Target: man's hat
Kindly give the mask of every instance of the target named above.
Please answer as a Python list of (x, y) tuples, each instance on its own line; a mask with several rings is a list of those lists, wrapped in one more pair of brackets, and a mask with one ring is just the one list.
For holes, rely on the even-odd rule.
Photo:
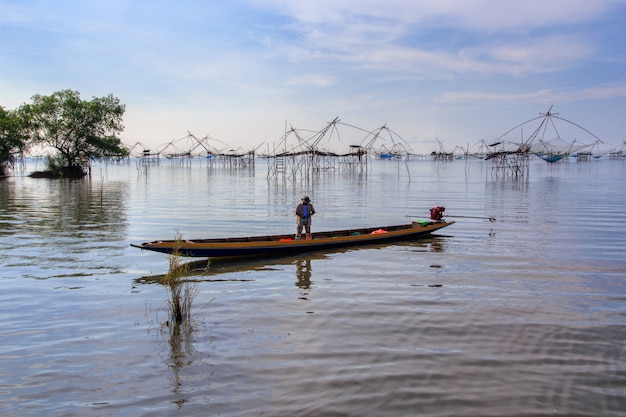
[(302, 201), (307, 202), (307, 203), (311, 201), (309, 197), (308, 196), (304, 196), (302, 199)]

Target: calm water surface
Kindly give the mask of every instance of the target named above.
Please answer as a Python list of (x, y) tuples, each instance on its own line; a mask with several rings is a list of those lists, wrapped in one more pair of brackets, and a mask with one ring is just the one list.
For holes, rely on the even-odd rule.
[[(30, 179), (20, 171), (0, 184), (0, 340), (0, 416), (490, 416), (625, 416), (626, 408), (626, 165), (624, 161), (549, 164), (535, 160), (526, 179), (494, 176), (485, 161), (411, 162), (371, 161), (367, 173), (331, 172), (309, 179), (267, 179), (263, 159), (252, 169), (221, 169), (196, 159), (191, 164), (142, 167), (136, 163), (94, 166), (91, 179), (78, 181)], [(129, 244), (158, 239), (212, 237), (294, 232), (294, 207), (305, 193), (311, 196), (317, 211), (312, 228), (318, 230), (403, 223), (407, 216), (427, 217), (430, 206), (444, 205), (451, 216), (495, 216), (498, 221), (458, 218), (455, 224), (426, 240), (280, 258), (214, 265), (195, 276), (194, 329), (167, 326), (167, 292), (158, 277), (168, 270), (168, 257), (131, 248)]]

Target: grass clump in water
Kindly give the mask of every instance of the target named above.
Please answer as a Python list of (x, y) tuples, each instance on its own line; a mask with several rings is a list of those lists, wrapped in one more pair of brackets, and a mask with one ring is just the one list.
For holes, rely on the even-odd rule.
[(182, 262), (180, 248), (182, 244), (182, 236), (178, 233), (175, 239), (175, 249), (169, 256), (169, 268), (165, 278), (165, 283), (169, 296), (168, 303), (170, 310), (170, 315), (172, 323), (191, 323), (191, 311), (194, 298), (197, 293), (197, 284), (188, 282), (185, 279), (189, 272), (189, 266)]

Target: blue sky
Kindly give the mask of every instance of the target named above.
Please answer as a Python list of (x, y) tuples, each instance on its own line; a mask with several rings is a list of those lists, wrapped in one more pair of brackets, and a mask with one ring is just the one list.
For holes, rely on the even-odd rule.
[[(626, 140), (626, 11), (626, 0), (471, 0), (319, 0), (306, 2), (298, 0), (170, 1), (0, 0), (0, 105), (11, 110), (30, 100), (34, 94), (47, 94), (64, 89), (78, 90), (84, 99), (112, 94), (126, 104), (124, 143), (156, 147), (192, 133), (199, 137), (210, 136), (235, 148), (264, 150), (281, 140), (286, 122), (297, 129), (319, 130), (337, 116), (343, 123), (371, 131), (385, 124), (419, 153), (439, 150), (438, 140), (446, 149), (494, 140), (511, 128), (553, 107), (559, 116), (583, 126), (604, 141), (616, 145)], [(330, 148), (359, 142), (363, 132), (348, 130), (337, 143), (321, 144)]]

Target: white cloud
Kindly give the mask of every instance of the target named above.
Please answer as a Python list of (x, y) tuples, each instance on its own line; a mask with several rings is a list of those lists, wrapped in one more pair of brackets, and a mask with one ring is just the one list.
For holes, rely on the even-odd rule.
[(448, 103), (479, 102), (525, 102), (529, 100), (548, 103), (569, 102), (573, 102), (587, 100), (596, 100), (616, 98), (626, 98), (626, 85), (616, 85), (614, 86), (603, 86), (595, 88), (579, 89), (544, 89), (526, 93), (501, 93), (474, 91), (458, 92), (448, 92), (439, 94), (434, 101)]
[(322, 74), (303, 74), (301, 75), (293, 76), (288, 79), (286, 84), (290, 86), (304, 86), (325, 87), (330, 87), (333, 83), (332, 78)]
[[(532, 73), (557, 71), (586, 62), (595, 51), (592, 40), (575, 32), (577, 23), (592, 21), (620, 1), (600, 1), (596, 2), (561, 0), (546, 2), (538, 0), (518, 1), (477, 0), (472, 2), (447, 0), (427, 1), (391, 0), (384, 3), (376, 0), (324, 0), (313, 2), (274, 0), (262, 3), (266, 7), (272, 5), (292, 20), (288, 27), (301, 35), (286, 51), (292, 61), (301, 64), (321, 63), (325, 65), (340, 65), (349, 70), (366, 70), (402, 74), (406, 77), (421, 79), (445, 79), (459, 73), (505, 74), (523, 76)], [(436, 40), (432, 39), (432, 30), (441, 31)]]
[[(595, 52), (593, 46), (586, 40), (578, 36), (549, 36), (541, 38), (528, 39), (506, 43), (489, 44), (465, 49), (460, 54), (471, 64), (468, 69), (488, 73), (506, 73), (519, 76), (531, 73), (552, 72), (568, 68), (582, 62), (586, 62)], [(488, 67), (492, 67), (490, 72)]]
[(584, 0), (516, 0), (503, 1), (499, 0), (388, 0), (384, 2), (377, 0), (319, 0), (315, 1), (285, 0), (249, 0), (259, 7), (271, 7), (283, 14), (291, 17), (300, 24), (344, 25), (372, 19), (389, 22), (389, 27), (407, 25), (446, 25), (491, 33), (499, 31), (566, 23), (575, 23), (589, 20), (620, 4), (624, 4), (624, 0), (599, 0), (591, 2)]

